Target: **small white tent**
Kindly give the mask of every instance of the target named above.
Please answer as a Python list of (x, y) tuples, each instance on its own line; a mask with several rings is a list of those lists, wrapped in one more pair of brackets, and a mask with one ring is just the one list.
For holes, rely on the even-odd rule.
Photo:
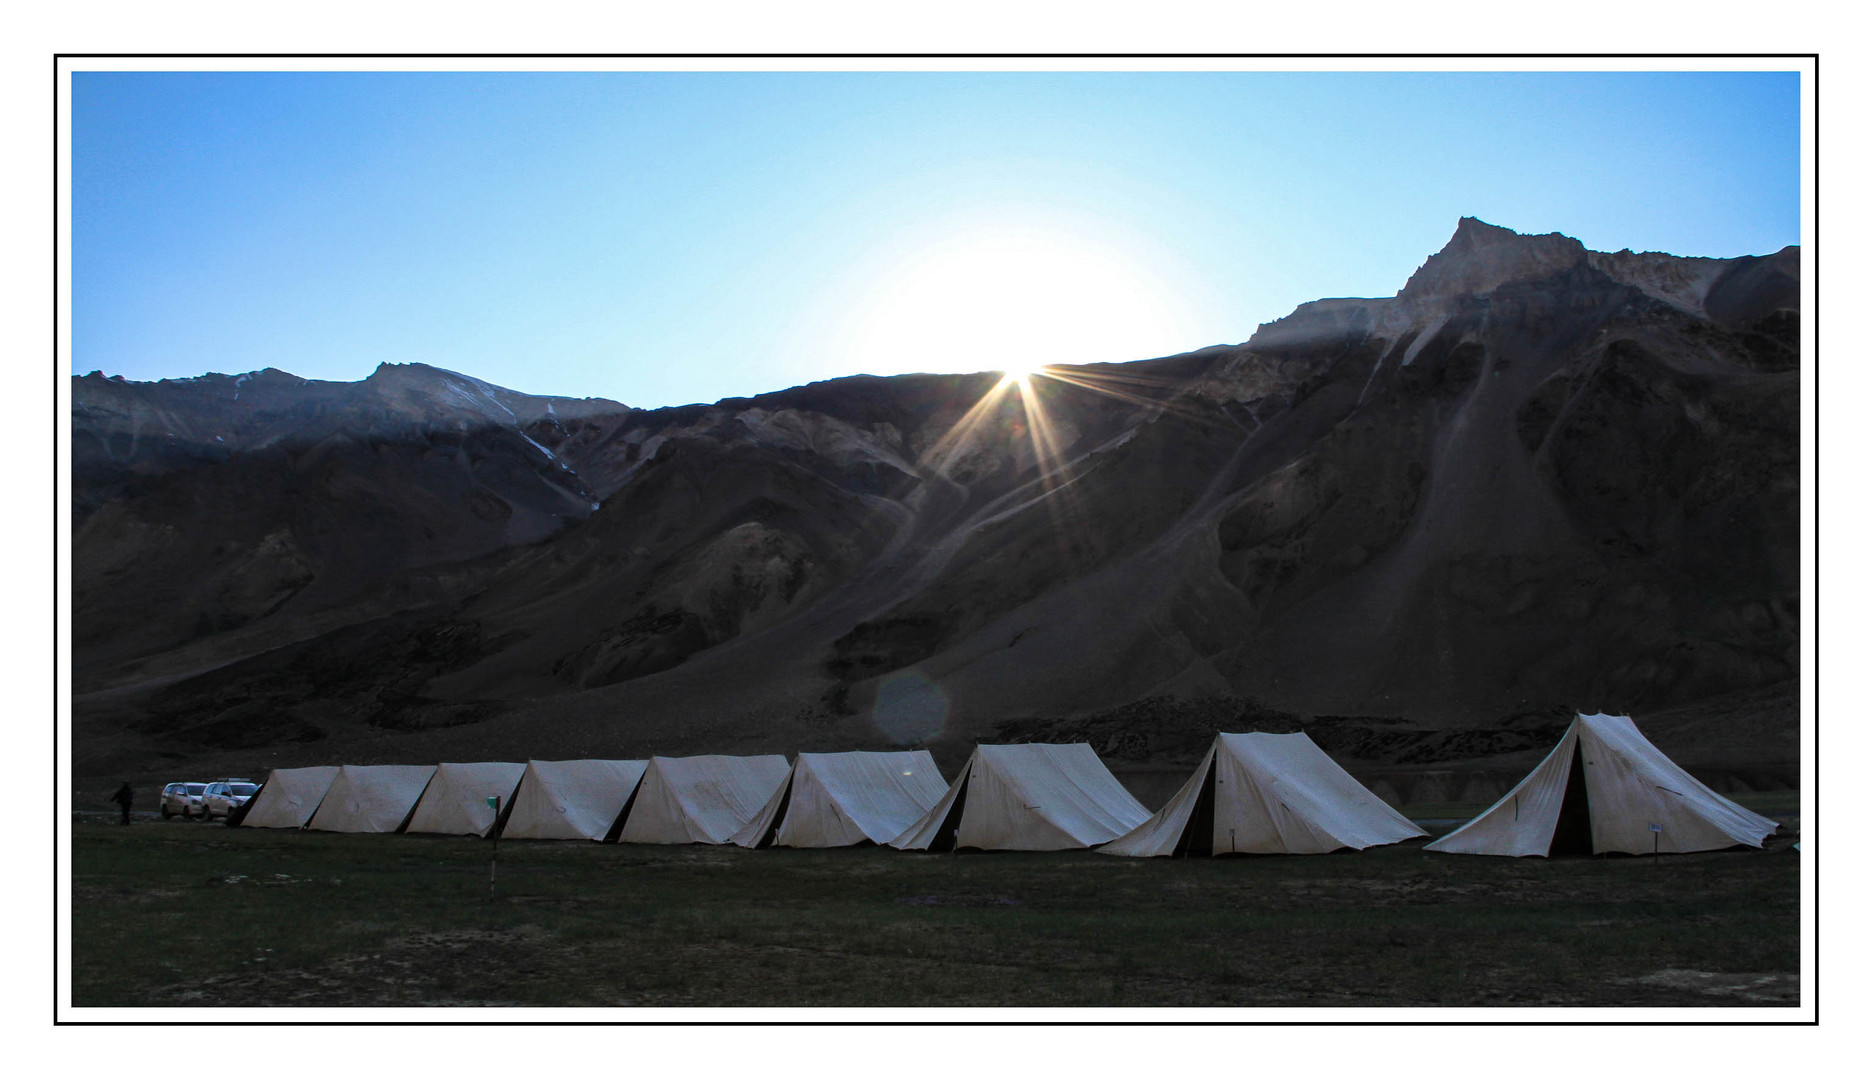
[(757, 814), (787, 777), (790, 769), (784, 755), (750, 756), (705, 755), (688, 757), (652, 757), (641, 782), (640, 789), (618, 838), (622, 842), (662, 844), (725, 843)]
[(315, 766), (303, 768), (272, 770), (249, 805), (240, 825), (251, 827), (284, 828), (300, 828), (305, 826), (330, 788), (339, 771), (339, 766)]
[(1159, 812), (1137, 828), (1099, 849), (1101, 853), (1130, 856), (1248, 853), (1320, 854), (1343, 848), (1363, 849), (1428, 834), (1389, 806), (1342, 769), (1305, 734), (1220, 733), (1190, 779)]
[(940, 801), (891, 843), (900, 849), (943, 851), (961, 847), (994, 850), (1058, 850), (1089, 847), (1116, 838), (1149, 818), (1149, 812), (1116, 780), (1087, 743), (980, 745)]
[(776, 846), (814, 848), (845, 846), (867, 842), (887, 844), (930, 809), (942, 797), (947, 787), (927, 750), (901, 752), (802, 753), (797, 756), (789, 776), (757, 816), (730, 839), (742, 847)]
[(405, 832), (486, 836), (497, 820), (497, 810), (487, 802), (489, 797), (497, 797), (502, 810), (511, 804), (514, 792), (525, 770), (524, 764), (503, 762), (441, 763), (410, 816)]
[(529, 760), (499, 833), (502, 838), (528, 839), (603, 840), (611, 835), (633, 798), (648, 764), (646, 760), (585, 759), (560, 761)]
[(1474, 820), (1426, 846), (1427, 851), (1511, 856), (1619, 852), (1635, 854), (1695, 852), (1741, 845), (1758, 846), (1779, 827), (1775, 821), (1749, 812), (1698, 782), (1645, 739), (1628, 716), (1578, 715), (1553, 751), (1521, 783)]
[(308, 823), (307, 828), (320, 831), (382, 833), (396, 832), (404, 824), (437, 768), (432, 765), (412, 766), (398, 765), (357, 766), (341, 766), (329, 790)]

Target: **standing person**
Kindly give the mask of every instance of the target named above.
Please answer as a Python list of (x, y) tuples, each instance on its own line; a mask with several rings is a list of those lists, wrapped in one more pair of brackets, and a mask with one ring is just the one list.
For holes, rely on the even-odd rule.
[(130, 813), (134, 800), (134, 792), (130, 783), (126, 779), (110, 800), (120, 805), (121, 815), (120, 824), (127, 826), (130, 822)]

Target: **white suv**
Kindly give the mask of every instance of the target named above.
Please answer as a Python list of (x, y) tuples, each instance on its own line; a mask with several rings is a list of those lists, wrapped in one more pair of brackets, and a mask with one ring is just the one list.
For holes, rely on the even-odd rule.
[(243, 778), (223, 778), (207, 785), (201, 800), (201, 815), (204, 821), (218, 817), (227, 818), (232, 811), (245, 804), (258, 790), (258, 785), (253, 781)]
[(165, 785), (160, 801), (160, 814), (165, 820), (178, 815), (189, 818), (202, 816), (204, 794), (209, 785), (195, 782), (178, 782)]

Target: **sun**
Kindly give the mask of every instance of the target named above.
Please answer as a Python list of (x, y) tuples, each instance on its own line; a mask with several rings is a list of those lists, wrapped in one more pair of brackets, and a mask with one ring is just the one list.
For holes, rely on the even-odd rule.
[(999, 371), (1006, 385), (1025, 385), (1046, 366), (1137, 360), (1174, 352), (1192, 337), (1181, 293), (1151, 260), (1091, 232), (1002, 220), (954, 229), (882, 253), (866, 285), (847, 297), (840, 340), (830, 348), (846, 370), (873, 373)]
[(1011, 358), (1002, 362), (1003, 378), (1000, 385), (1004, 387), (1011, 386), (1018, 386), (1023, 389), (1028, 388), (1032, 377), (1043, 372), (1046, 364)]

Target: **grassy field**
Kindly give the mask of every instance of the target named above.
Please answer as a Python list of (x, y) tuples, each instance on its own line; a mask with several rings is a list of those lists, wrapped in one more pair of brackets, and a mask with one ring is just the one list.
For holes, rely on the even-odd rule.
[[(1334, 856), (1135, 860), (1086, 853), (908, 854), (874, 848), (819, 851), (503, 842), (495, 898), (488, 888), (489, 842), (465, 838), (336, 835), (141, 821), (127, 829), (93, 818), (74, 825), (74, 1005), (203, 1005), (908, 1006), (1651, 1005), (1797, 1005), (1799, 871), (1787, 829), (1763, 850), (1645, 858), (1517, 860), (1424, 854), (1419, 843)], [(1794, 794), (1738, 800), (1791, 822)]]

